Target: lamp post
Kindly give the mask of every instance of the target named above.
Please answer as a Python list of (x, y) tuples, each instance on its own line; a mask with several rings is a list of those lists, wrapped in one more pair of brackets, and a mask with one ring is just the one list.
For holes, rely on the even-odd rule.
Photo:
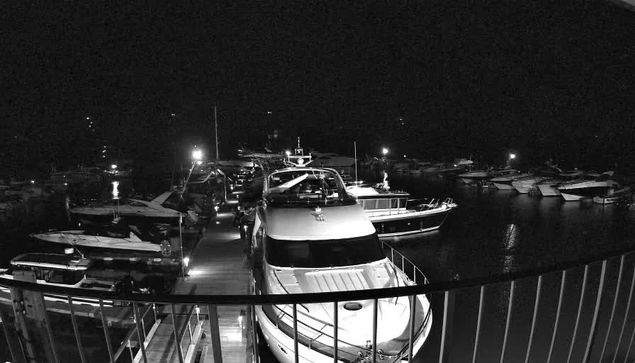
[[(202, 164), (203, 152), (201, 149), (195, 148), (192, 152), (192, 158), (193, 160), (192, 165), (189, 171), (187, 179), (186, 179), (180, 194), (179, 203), (183, 200), (183, 195), (185, 191), (187, 185), (192, 174), (194, 168), (197, 164), (200, 165)], [(179, 216), (179, 229), (180, 249), (182, 268), (182, 273), (183, 277), (187, 277), (186, 268), (186, 260), (184, 257), (183, 249), (182, 220), (182, 216)]]

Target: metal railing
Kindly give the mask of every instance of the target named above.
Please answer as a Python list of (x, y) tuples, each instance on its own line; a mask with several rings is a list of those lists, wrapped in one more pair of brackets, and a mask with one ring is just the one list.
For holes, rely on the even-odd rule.
[[(0, 310), (5, 345), (0, 351), (11, 362), (58, 362), (71, 361), (148, 362), (159, 361), (149, 349), (155, 341), (164, 348), (164, 354), (179, 362), (205, 362), (201, 347), (219, 363), (237, 352), (226, 345), (234, 339), (247, 347), (246, 355), (256, 362), (263, 353), (253, 316), (254, 306), (286, 303), (293, 307), (293, 317), (297, 316), (297, 305), (308, 303), (332, 303), (369, 300), (373, 309), (373, 338), (377, 339), (377, 300), (386, 298), (408, 296), (413, 302), (417, 295), (425, 294), (430, 297), (435, 318), (430, 334), (422, 349), (408, 361), (463, 362), (626, 362), (634, 360), (635, 314), (631, 306), (635, 284), (635, 254), (629, 250), (588, 260), (561, 264), (556, 266), (478, 278), (395, 288), (310, 294), (274, 295), (173, 295), (119, 294), (41, 285), (24, 281), (2, 280), (0, 284), (12, 290), (12, 301), (1, 301)], [(68, 296), (69, 313), (65, 314), (50, 312), (44, 293)], [(294, 318), (291, 330), (293, 344), (289, 352), (291, 360), (301, 361), (298, 321)], [(112, 323), (115, 312), (104, 306), (102, 301), (116, 301), (120, 305), (115, 309), (128, 309), (133, 318), (123, 317), (120, 325)], [(75, 303), (75, 298), (99, 299), (94, 316), (80, 315), (79, 310), (88, 308)], [(369, 345), (370, 355), (357, 357), (359, 362), (386, 362), (372, 341)], [(416, 267), (403, 256), (394, 254), (390, 257), (406, 270), (413, 268), (412, 276), (422, 276)], [(158, 331), (167, 316), (173, 320), (171, 337)], [(203, 329), (210, 338), (208, 343), (196, 337)], [(412, 347), (413, 333), (410, 329), (408, 346)], [(339, 330), (335, 328), (334, 341), (337, 346)], [(337, 326), (338, 314), (335, 308), (332, 313)], [(240, 317), (235, 322), (226, 323), (234, 316)]]

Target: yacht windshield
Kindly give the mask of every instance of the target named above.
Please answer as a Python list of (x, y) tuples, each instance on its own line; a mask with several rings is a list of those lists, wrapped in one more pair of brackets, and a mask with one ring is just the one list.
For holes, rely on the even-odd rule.
[(293, 170), (274, 173), (268, 176), (267, 202), (277, 206), (291, 206), (297, 204), (308, 205), (322, 205), (326, 206), (330, 205), (355, 204), (354, 198), (349, 197), (345, 190), (344, 186), (336, 172), (326, 169), (307, 170)]
[(349, 266), (369, 263), (383, 259), (385, 255), (381, 243), (376, 234), (366, 236), (346, 239), (328, 240), (307, 240), (301, 241), (279, 240), (267, 236), (266, 244), (266, 259), (269, 264), (281, 267), (293, 267), (316, 268)]

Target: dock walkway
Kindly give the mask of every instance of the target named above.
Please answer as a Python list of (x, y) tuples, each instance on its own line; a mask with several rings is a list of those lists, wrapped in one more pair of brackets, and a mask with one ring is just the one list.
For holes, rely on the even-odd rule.
[[(232, 225), (233, 214), (229, 207), (221, 210), (216, 219), (207, 227), (204, 235), (190, 256), (189, 275), (178, 280), (171, 293), (175, 294), (213, 295), (218, 294), (249, 294), (249, 268), (244, 253), (244, 243), (241, 239), (237, 228)], [(247, 307), (235, 306), (219, 306), (217, 310), (222, 359), (225, 363), (243, 363), (251, 361), (250, 344), (250, 336), (245, 329)], [(166, 362), (179, 362), (175, 347), (173, 320), (168, 317), (160, 323), (146, 349), (147, 357), (159, 358)], [(201, 354), (199, 362), (214, 362), (214, 350), (212, 346), (210, 320), (203, 318), (208, 316), (208, 306), (200, 306), (200, 313), (202, 324), (198, 330), (192, 325), (192, 332), (196, 331), (192, 340), (194, 351), (187, 352), (187, 346), (182, 346), (183, 355), (193, 361), (197, 353)], [(182, 329), (182, 323), (177, 323), (178, 328)]]

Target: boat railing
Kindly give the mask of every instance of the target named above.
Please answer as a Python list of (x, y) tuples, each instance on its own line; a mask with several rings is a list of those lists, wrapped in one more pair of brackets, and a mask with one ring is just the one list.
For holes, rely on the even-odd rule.
[[(199, 295), (193, 294), (159, 295), (124, 293), (69, 288), (1, 278), (0, 285), (11, 290), (11, 298), (0, 300), (1, 338), (7, 345), (0, 348), (0, 358), (14, 362), (39, 361), (53, 362), (126, 361), (145, 362), (161, 361), (152, 351), (154, 346), (163, 345), (177, 362), (190, 362), (204, 324), (214, 362), (235, 361), (236, 348), (227, 344), (238, 341), (248, 345), (248, 352), (258, 361), (259, 338), (255, 324), (254, 307), (261, 305), (290, 305), (293, 316), (290, 361), (298, 361), (298, 305), (305, 304), (371, 301), (374, 340), (377, 336), (377, 301), (383, 298), (429, 296), (435, 319), (429, 337), (417, 355), (436, 362), (540, 361), (620, 362), (635, 360), (635, 310), (632, 305), (635, 288), (635, 253), (629, 249), (573, 261), (567, 261), (553, 265), (457, 280), (422, 283), (418, 276), (416, 285), (393, 288), (301, 294), (251, 295)], [(60, 306), (43, 299), (41, 294), (54, 294), (67, 296), (65, 312), (61, 314)], [(107, 300), (115, 301), (130, 314), (116, 320), (114, 313), (102, 303)], [(159, 319), (163, 324), (171, 318), (179, 322), (160, 334), (151, 332)], [(76, 302), (84, 297), (102, 301), (98, 307), (79, 306)], [(380, 354), (371, 340), (368, 345), (370, 354), (366, 362), (379, 361)], [(116, 334), (116, 324), (127, 326), (126, 334)], [(393, 254), (397, 266), (401, 266), (401, 254)], [(335, 333), (340, 318), (334, 308)], [(132, 351), (134, 357), (126, 357), (125, 350)], [(408, 263), (404, 257), (404, 269), (409, 270)], [(190, 320), (190, 328), (182, 327)], [(101, 324), (86, 324), (90, 320)]]
[(418, 284), (424, 285), (429, 284), (428, 280), (421, 270), (410, 260), (386, 242), (382, 241), (383, 246), (386, 251), (386, 248), (389, 252), (390, 261), (396, 266), (402, 270), (412, 281), (415, 285)]

